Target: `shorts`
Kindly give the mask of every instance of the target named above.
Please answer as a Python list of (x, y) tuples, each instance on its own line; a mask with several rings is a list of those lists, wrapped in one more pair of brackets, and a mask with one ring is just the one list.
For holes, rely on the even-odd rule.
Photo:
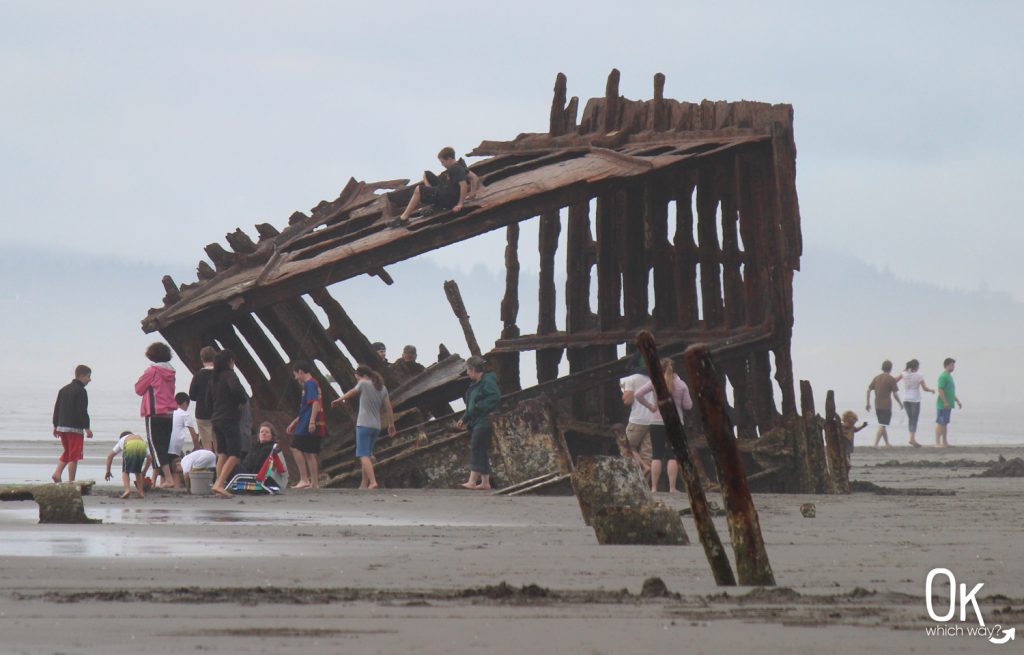
[(420, 187), (420, 195), (422, 203), (431, 205), (443, 209), (450, 209), (458, 203), (459, 195), (458, 187), (452, 187), (451, 185), (435, 186), (428, 186), (424, 185)]
[(650, 437), (652, 449), (652, 460), (663, 461), (676, 459), (675, 453), (670, 447), (667, 440), (667, 432), (664, 425), (660, 424), (650, 424)]
[(170, 461), (168, 454), (172, 429), (172, 416), (152, 416), (148, 417), (154, 451), (158, 460), (154, 465), (160, 467), (169, 465)]
[(356, 426), (356, 446), (355, 457), (371, 457), (376, 441), (380, 434), (380, 429), (361, 426)]
[(213, 426), (217, 443), (218, 453), (231, 457), (241, 457), (241, 440), (240, 429), (238, 420), (228, 419), (230, 420), (214, 421)]
[(216, 442), (213, 427), (212, 420), (204, 419), (196, 419), (197, 429), (202, 449), (214, 451)]
[(948, 425), (951, 421), (951, 417), (952, 407), (948, 408), (942, 409), (937, 409), (937, 416), (936, 423), (940, 425)]
[(76, 432), (57, 432), (63, 447), (63, 451), (58, 461), (66, 463), (79, 461), (84, 458), (83, 453), (84, 434)]
[(650, 426), (632, 423), (628, 423), (625, 432), (626, 439), (631, 449), (638, 454), (643, 463), (649, 465), (652, 458), (652, 450), (650, 434)]
[(141, 475), (142, 470), (148, 451), (146, 442), (139, 440), (132, 440), (125, 443), (122, 455), (123, 462), (122, 471), (130, 474)]
[(307, 454), (319, 454), (321, 449), (321, 442), (322, 438), (316, 435), (303, 434), (299, 435), (293, 435), (291, 445), (291, 447)]
[(876, 415), (879, 426), (889, 426), (891, 422), (892, 414), (891, 408), (886, 409), (876, 408)]

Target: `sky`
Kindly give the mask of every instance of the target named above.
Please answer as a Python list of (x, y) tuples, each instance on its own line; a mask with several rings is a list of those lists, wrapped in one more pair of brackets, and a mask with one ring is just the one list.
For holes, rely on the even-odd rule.
[[(546, 130), (555, 75), (565, 72), (570, 96), (602, 96), (610, 69), (621, 70), (620, 93), (631, 99), (650, 99), (654, 73), (667, 75), (665, 95), (682, 100), (756, 100), (794, 105), (798, 188), (808, 273), (797, 275), (797, 371), (854, 399), (881, 359), (963, 357), (958, 372), (976, 399), (1017, 400), (1012, 375), (1024, 365), (1019, 337), (1024, 305), (1024, 260), (1018, 253), (1024, 230), (1017, 190), (1024, 161), (1024, 132), (1016, 124), (1024, 99), (1020, 68), (1024, 58), (1024, 4), (1009, 2), (863, 2), (851, 4), (796, 2), (564, 2), (466, 3), (212, 2), (0, 2), (0, 259), (0, 361), (11, 386), (30, 375), (47, 389), (65, 378), (66, 361), (99, 362), (96, 392), (123, 393), (147, 341), (136, 322), (162, 297), (161, 272), (190, 283), (204, 245), (262, 221), (284, 226), (290, 214), (336, 197), (350, 177), (367, 181), (418, 177), (445, 144), (467, 153), (481, 141)], [(430, 254), (432, 280), (414, 280), (425, 268), (395, 266), (395, 294), (413, 294), (425, 304), (417, 319), (431, 324), (423, 355), (460, 338), (438, 286), (447, 277), (500, 285), (505, 235), (501, 231)], [(466, 297), (483, 342), (498, 329), (495, 291)], [(370, 318), (382, 284), (360, 278), (347, 283)], [(524, 281), (537, 272), (536, 232), (526, 229), (520, 244)], [(89, 323), (81, 343), (60, 341), (69, 297), (74, 294), (72, 322)], [(377, 329), (398, 351), (405, 325)], [(46, 359), (45, 380), (32, 369)], [(78, 262), (90, 275), (66, 272)], [(126, 297), (98, 298), (105, 288)]]
[[(483, 139), (508, 139), (523, 131), (545, 131), (554, 76), (566, 72), (571, 96), (601, 96), (610, 69), (622, 70), (621, 93), (630, 98), (649, 99), (654, 73), (667, 74), (666, 95), (682, 100), (751, 99), (795, 105), (798, 185), (806, 244), (848, 252), (901, 278), (953, 288), (1003, 291), (1024, 302), (1017, 245), (1024, 233), (1016, 192), (1024, 150), (1024, 133), (1014, 122), (1024, 101), (1020, 67), (1024, 59), (1024, 5), (1011, 2), (867, 2), (851, 3), (745, 2), (517, 3), (132, 2), (0, 2), (0, 188), (1, 246), (37, 246), (71, 254), (83, 252), (192, 268), (207, 244), (235, 228), (265, 221), (283, 225), (290, 214), (336, 196), (350, 176), (367, 181), (419, 176), (443, 144), (465, 153)], [(461, 248), (441, 256), (447, 265), (500, 267), (500, 234), (485, 247)]]

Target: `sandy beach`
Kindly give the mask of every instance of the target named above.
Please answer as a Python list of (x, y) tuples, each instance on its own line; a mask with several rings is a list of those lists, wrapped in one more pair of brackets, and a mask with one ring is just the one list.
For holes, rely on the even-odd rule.
[[(716, 588), (690, 518), (684, 520), (693, 544), (685, 547), (598, 546), (573, 497), (494, 497), (475, 492), (406, 490), (290, 492), (280, 496), (221, 499), (152, 492), (146, 499), (119, 500), (114, 486), (102, 484), (85, 500), (88, 514), (104, 523), (90, 526), (37, 525), (34, 503), (4, 503), (0, 508), (0, 613), (5, 653), (114, 653), (157, 652), (278, 653), (294, 647), (309, 653), (521, 653), (738, 652), (757, 644), (763, 653), (979, 652), (992, 646), (979, 636), (928, 637), (933, 622), (925, 612), (924, 581), (932, 567), (946, 567), (967, 584), (985, 583), (977, 598), (988, 625), (1024, 626), (1024, 567), (1018, 553), (1024, 522), (1019, 479), (971, 477), (985, 469), (971, 464), (1024, 455), (1024, 447), (966, 447), (946, 449), (858, 449), (853, 479), (921, 495), (857, 493), (847, 496), (756, 495), (755, 499), (778, 585), (775, 589)], [(661, 577), (671, 595), (656, 598), (641, 595), (645, 578)], [(816, 503), (817, 518), (804, 518), (798, 509), (803, 502)], [(672, 507), (687, 508), (685, 495), (665, 496)], [(716, 519), (723, 540), (728, 539), (725, 519)]]

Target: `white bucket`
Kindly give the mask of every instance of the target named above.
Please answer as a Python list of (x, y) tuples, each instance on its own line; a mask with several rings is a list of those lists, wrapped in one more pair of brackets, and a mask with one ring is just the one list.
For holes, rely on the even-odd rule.
[(214, 479), (214, 471), (210, 470), (194, 469), (189, 473), (190, 487), (190, 493), (194, 495), (207, 495), (211, 493), (211, 489)]

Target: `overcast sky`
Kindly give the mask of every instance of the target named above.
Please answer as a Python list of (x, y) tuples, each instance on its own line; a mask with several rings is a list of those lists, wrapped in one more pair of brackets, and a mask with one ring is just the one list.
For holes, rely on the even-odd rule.
[[(684, 100), (745, 99), (792, 103), (795, 108), (799, 190), (806, 243), (848, 250), (903, 277), (968, 289), (1005, 290), (1022, 301), (1020, 182), (1024, 4), (1011, 2), (704, 3), (682, 2), (341, 3), (337, 2), (0, 2), (0, 122), (0, 245), (32, 245), (194, 266), (204, 245), (234, 228), (268, 220), (282, 226), (290, 213), (335, 197), (350, 176), (365, 180), (417, 177), (444, 144), (465, 152), (480, 141), (545, 130), (553, 80), (559, 70), (568, 74), (570, 95), (601, 96), (611, 67), (622, 70), (621, 92), (629, 98), (650, 98), (653, 73), (667, 74), (666, 95)], [(460, 260), (500, 265), (501, 249), (459, 250)]]

